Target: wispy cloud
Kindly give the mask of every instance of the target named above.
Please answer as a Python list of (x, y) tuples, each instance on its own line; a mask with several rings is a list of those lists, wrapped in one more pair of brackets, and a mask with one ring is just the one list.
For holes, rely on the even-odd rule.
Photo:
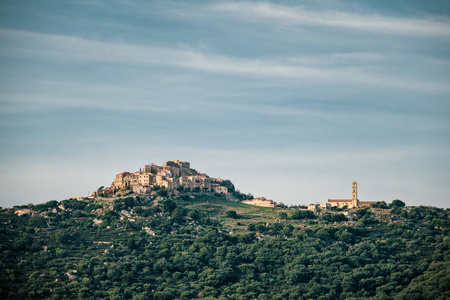
[(355, 83), (390, 87), (408, 90), (416, 90), (432, 92), (449, 92), (450, 89), (446, 83), (432, 82), (398, 77), (394, 77), (389, 74), (370, 74), (369, 71), (365, 71), (361, 59), (361, 55), (357, 58), (359, 62), (358, 67), (352, 67), (347, 65), (335, 66), (337, 57), (333, 55), (317, 57), (309, 56), (309, 58), (285, 57), (264, 60), (258, 59), (240, 59), (212, 54), (207, 54), (199, 52), (188, 52), (188, 59), (178, 61), (178, 65), (194, 69), (218, 73), (264, 77), (272, 77), (300, 79), (316, 81), (319, 80), (323, 83), (332, 82)]
[(386, 74), (374, 75), (365, 72), (361, 66), (354, 68), (346, 66), (332, 66), (336, 62), (345, 60), (347, 64), (351, 60), (360, 62), (383, 58), (378, 54), (344, 53), (304, 57), (283, 57), (267, 59), (243, 59), (212, 53), (207, 53), (193, 49), (183, 48), (178, 49), (87, 40), (83, 38), (60, 35), (54, 35), (3, 29), (0, 33), (0, 38), (4, 44), (3, 55), (22, 56), (67, 62), (72, 60), (90, 61), (123, 64), (148, 65), (162, 65), (222, 74), (227, 74), (268, 78), (289, 78), (311, 80), (320, 80), (324, 82), (350, 82), (367, 84), (384, 85), (397, 88), (412, 90), (445, 91), (450, 90), (446, 84), (420, 81), (409, 79), (396, 78)]
[(47, 34), (16, 30), (0, 29), (0, 36), (4, 48), (3, 52), (15, 56), (27, 56), (33, 58), (44, 58), (68, 61), (72, 60), (87, 61), (106, 62), (144, 64), (157, 64), (162, 63), (166, 64), (170, 61), (174, 64), (176, 64), (175, 58), (181, 59), (183, 52), (165, 48), (161, 48), (120, 43), (113, 43), (90, 40), (78, 37), (62, 35)]
[(396, 18), (377, 15), (365, 15), (335, 11), (323, 11), (317, 12), (304, 9), (300, 6), (293, 7), (266, 3), (232, 2), (226, 2), (213, 5), (213, 10), (232, 14), (236, 17), (245, 18), (246, 21), (264, 20), (294, 24), (333, 27), (381, 32), (389, 34), (405, 34), (412, 35), (441, 36), (450, 37), (450, 20), (436, 20), (404, 18)]
[[(290, 149), (275, 147), (269, 150), (267, 148), (262, 150), (252, 149), (252, 152), (230, 149), (211, 149), (195, 148), (185, 147), (186, 153), (194, 153), (202, 157), (213, 160), (218, 157), (232, 157), (235, 165), (239, 165), (242, 169), (249, 169), (261, 167), (260, 161), (268, 162), (264, 167), (271, 164), (278, 167), (283, 166), (285, 167), (278, 170), (285, 170), (292, 167), (299, 168), (312, 165), (318, 168), (322, 168), (326, 170), (345, 164), (350, 164), (359, 165), (363, 164), (376, 165), (380, 163), (387, 164), (398, 161), (402, 161), (406, 162), (412, 160), (426, 157), (441, 156), (448, 156), (448, 147), (438, 149), (432, 146), (416, 145), (409, 145), (405, 146), (397, 145), (392, 145), (373, 148), (355, 148), (343, 150), (338, 148), (332, 149), (314, 149), (307, 146), (300, 150), (298, 148)], [(223, 164), (225, 166), (230, 163), (226, 160), (221, 161), (215, 160), (215, 164)], [(274, 160), (274, 153), (276, 153), (276, 160)]]

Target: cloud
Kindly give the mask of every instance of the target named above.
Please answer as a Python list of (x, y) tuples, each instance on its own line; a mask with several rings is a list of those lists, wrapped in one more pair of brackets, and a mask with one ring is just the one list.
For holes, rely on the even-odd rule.
[(72, 60), (121, 63), (146, 64), (158, 64), (161, 62), (166, 63), (182, 56), (182, 52), (176, 50), (146, 46), (140, 46), (122, 43), (113, 43), (90, 40), (78, 37), (62, 35), (36, 33), (27, 31), (0, 29), (0, 35), (5, 53), (9, 50), (10, 55), (25, 56), (36, 58), (50, 58), (54, 60), (61, 60), (68, 61)]
[[(218, 55), (195, 52), (189, 52), (189, 60), (181, 61), (178, 64), (189, 68), (218, 73), (264, 77), (292, 78), (297, 79), (313, 80), (314, 81), (319, 80), (323, 83), (332, 82), (359, 83), (372, 85), (385, 86), (409, 90), (449, 92), (450, 89), (446, 83), (437, 83), (405, 78), (398, 78), (385, 74), (373, 75), (363, 70), (361, 66), (352, 68), (347, 66), (333, 67), (326, 65), (319, 67), (312, 67), (302, 63), (294, 64), (295, 58), (289, 57), (284, 57), (280, 59), (269, 59), (265, 60), (253, 59), (239, 59)], [(327, 59), (335, 61), (338, 56), (331, 54), (326, 60), (321, 60), (323, 64)], [(312, 56), (309, 62), (318, 61), (317, 57)], [(357, 57), (360, 61), (361, 56)]]
[(259, 21), (263, 20), (301, 25), (321, 26), (352, 29), (366, 31), (382, 32), (388, 34), (401, 34), (431, 36), (439, 36), (450, 37), (450, 22), (448, 19), (437, 21), (434, 20), (405, 18), (396, 18), (377, 15), (364, 15), (333, 11), (322, 11), (318, 12), (306, 10), (299, 6), (294, 7), (265, 3), (232, 2), (216, 4), (212, 6), (213, 11), (232, 13), (234, 17), (239, 17), (248, 21)]
[[(269, 58), (239, 58), (186, 47), (174, 48), (89, 40), (81, 37), (37, 33), (25, 31), (0, 29), (0, 38), (2, 46), (1, 56), (8, 57), (47, 60), (64, 64), (76, 61), (83, 61), (112, 64), (150, 67), (155, 65), (165, 68), (177, 68), (221, 75), (233, 75), (253, 78), (262, 82), (273, 79), (286, 80), (293, 80), (291, 84), (306, 83), (315, 83), (323, 85), (348, 83), (397, 88), (403, 90), (434, 92), (450, 92), (450, 87), (444, 82), (425, 81), (413, 78), (402, 78), (397, 74), (371, 73), (364, 65), (387, 60), (384, 55), (370, 52), (335, 53), (315, 55), (284, 56)], [(77, 102), (72, 100), (75, 96), (66, 94), (65, 99), (77, 105), (89, 105), (91, 96), (101, 97), (101, 91), (116, 91), (113, 96), (136, 97), (135, 103), (149, 96), (156, 100), (158, 96), (149, 92), (139, 94), (132, 90), (137, 86), (134, 82), (133, 87), (123, 88), (100, 84), (96, 84), (94, 91), (90, 94), (85, 93), (86, 101)], [(12, 105), (19, 98), (32, 102), (40, 98), (49, 104), (58, 102), (59, 94), (45, 100), (46, 95), (33, 94), (33, 100), (22, 93), (16, 97), (5, 95), (1, 95), (3, 105)], [(145, 76), (149, 76), (155, 72), (150, 68)], [(158, 108), (165, 110), (170, 109), (171, 103), (167, 107)], [(124, 108), (124, 104), (118, 104), (118, 109)], [(95, 102), (97, 107), (102, 102)], [(93, 89), (79, 88), (88, 91)], [(164, 90), (163, 95), (169, 95)], [(109, 108), (115, 108), (109, 103)], [(162, 91), (160, 86), (157, 91)], [(173, 74), (172, 70), (167, 74)], [(283, 110), (282, 114), (288, 113)]]

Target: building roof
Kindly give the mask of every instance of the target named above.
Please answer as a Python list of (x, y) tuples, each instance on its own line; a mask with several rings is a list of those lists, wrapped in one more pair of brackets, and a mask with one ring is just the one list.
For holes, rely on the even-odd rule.
[(350, 199), (329, 199), (328, 202), (351, 202), (354, 200)]
[(254, 198), (253, 200), (260, 201), (266, 201), (273, 202), (273, 200), (269, 199), (264, 198), (266, 197), (256, 197), (258, 198)]

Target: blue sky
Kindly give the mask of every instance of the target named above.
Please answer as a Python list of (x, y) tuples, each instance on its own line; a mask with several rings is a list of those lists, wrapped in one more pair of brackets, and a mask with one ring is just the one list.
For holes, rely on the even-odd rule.
[(190, 161), (193, 168), (215, 177), (229, 178), (241, 191), (288, 204), (306, 204), (324, 202), (329, 198), (347, 198), (351, 196), (351, 182), (358, 181), (360, 200), (403, 200), (409, 205), (431, 205), (449, 208), (450, 180), (450, 6), (446, 1), (219, 1), (87, 1), (1, 1), (0, 6), (0, 190), (0, 206), (34, 203), (83, 195), (111, 182), (117, 172), (137, 170), (147, 164), (176, 159)]

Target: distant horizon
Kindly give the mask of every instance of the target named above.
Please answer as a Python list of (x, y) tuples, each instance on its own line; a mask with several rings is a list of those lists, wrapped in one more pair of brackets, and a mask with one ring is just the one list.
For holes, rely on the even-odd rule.
[(8, 207), (85, 195), (112, 181), (115, 174), (147, 163), (177, 159), (191, 162), (193, 168), (213, 176), (231, 180), (241, 191), (291, 205), (304, 205), (323, 202), (330, 198), (345, 198), (351, 195), (351, 182), (358, 181), (360, 199), (368, 201), (387, 201), (400, 199), (410, 206), (425, 205), (448, 208), (450, 186), (450, 4), (446, 1), (393, 1), (240, 1), (111, 1), (107, 3), (95, 0), (22, 2), (7, 0), (0, 3), (0, 135), (0, 206)]

